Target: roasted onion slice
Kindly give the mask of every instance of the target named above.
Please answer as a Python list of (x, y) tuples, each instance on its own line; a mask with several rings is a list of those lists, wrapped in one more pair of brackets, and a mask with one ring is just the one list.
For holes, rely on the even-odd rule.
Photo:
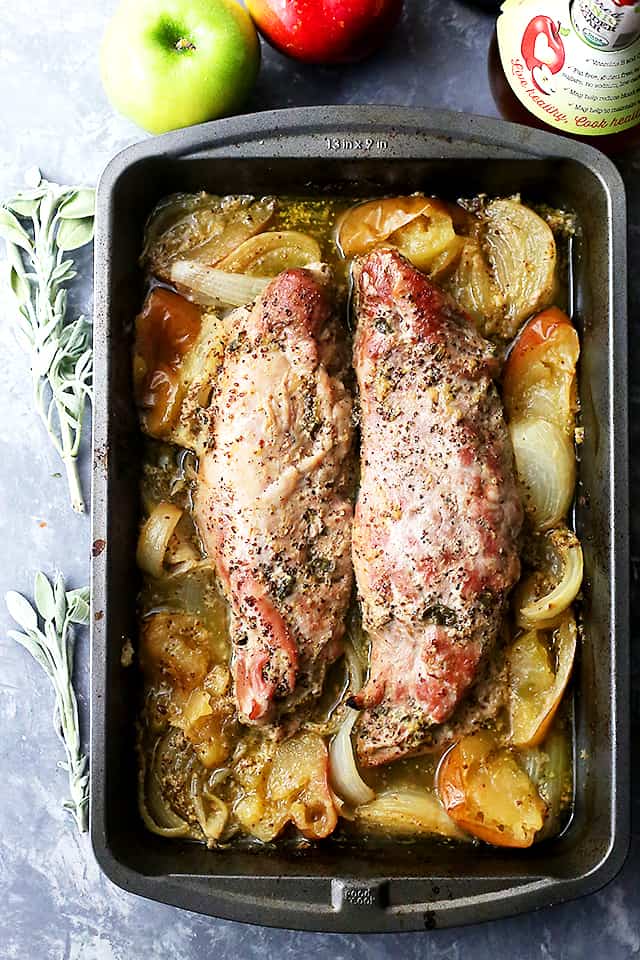
[(229, 820), (229, 810), (227, 804), (214, 794), (210, 793), (205, 787), (206, 779), (200, 771), (194, 771), (190, 780), (189, 790), (192, 806), (200, 827), (209, 845), (213, 847), (222, 836)]
[(235, 196), (219, 197), (202, 192), (197, 194), (175, 194), (160, 203), (152, 213), (145, 231), (145, 244), (141, 261), (152, 273), (163, 279), (169, 279), (171, 265), (178, 258), (195, 260), (202, 264), (212, 266), (229, 254), (248, 238), (265, 229), (275, 212), (275, 201), (271, 198), (257, 199), (251, 196)]
[[(356, 763), (352, 740), (352, 729), (359, 715), (357, 710), (347, 707), (345, 717), (331, 743), (329, 749), (329, 765), (331, 785), (338, 796), (351, 806), (356, 807), (374, 800), (376, 794), (361, 777)], [(359, 691), (362, 685), (362, 667), (353, 646), (348, 645), (345, 654), (349, 671), (349, 687), (352, 693)]]
[(364, 781), (359, 773), (355, 759), (351, 737), (354, 724), (359, 715), (358, 711), (347, 707), (347, 715), (331, 743), (329, 751), (331, 784), (337, 795), (352, 807), (356, 807), (374, 800), (376, 794)]
[(520, 325), (527, 317), (549, 305), (553, 298), (555, 284), (556, 248), (553, 234), (547, 223), (535, 212), (515, 199), (505, 199), (491, 201), (485, 208), (483, 214), (485, 225), (483, 240), (489, 262), (498, 285), (505, 298), (508, 327), (504, 332), (512, 337)]
[(554, 237), (547, 223), (531, 209), (512, 199), (492, 201), (479, 211), (474, 221), (462, 228), (469, 232), (456, 267), (446, 283), (447, 287), (462, 308), (467, 311), (485, 335), (497, 335), (505, 339), (512, 339), (524, 319), (551, 303), (555, 285), (556, 251)]
[(141, 753), (141, 763), (138, 773), (138, 807), (145, 826), (153, 833), (166, 837), (182, 837), (189, 836), (191, 832), (190, 824), (175, 812), (168, 803), (163, 790), (162, 756), (167, 752), (167, 746), (170, 742), (171, 731), (155, 741), (150, 758)]
[[(551, 625), (568, 609), (575, 599), (582, 585), (583, 573), (583, 557), (581, 545), (573, 532), (564, 527), (559, 527), (546, 536), (545, 543), (547, 559), (546, 568), (530, 575), (518, 587), (514, 595), (516, 621), (518, 626), (526, 628), (542, 628)], [(539, 589), (542, 582), (543, 590)]]
[(321, 258), (320, 246), (315, 239), (303, 233), (295, 231), (266, 231), (245, 241), (237, 249), (218, 264), (219, 269), (228, 273), (249, 275), (259, 277), (274, 277), (285, 269), (304, 268), (320, 262)]
[(169, 542), (183, 513), (183, 509), (168, 501), (162, 501), (155, 508), (142, 527), (139, 537), (136, 558), (138, 567), (144, 572), (155, 578), (160, 578), (164, 572), (164, 562)]
[(193, 261), (185, 260), (175, 260), (170, 269), (170, 279), (192, 302), (207, 306), (228, 307), (243, 306), (255, 300), (270, 282), (268, 278), (228, 272)]
[(364, 827), (368, 830), (376, 830), (400, 836), (440, 836), (460, 840), (469, 839), (445, 811), (437, 797), (423, 789), (412, 787), (399, 787), (386, 790), (378, 795), (374, 800), (358, 807), (355, 817), (356, 824)]
[(541, 418), (524, 418), (510, 423), (509, 428), (514, 452), (517, 475), (522, 491), (525, 510), (535, 530), (542, 531), (555, 527), (565, 518), (573, 497), (576, 471), (573, 443), (557, 425)]

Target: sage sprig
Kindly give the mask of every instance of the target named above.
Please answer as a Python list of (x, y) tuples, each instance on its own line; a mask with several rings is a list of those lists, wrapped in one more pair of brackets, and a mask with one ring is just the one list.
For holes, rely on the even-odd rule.
[(93, 235), (94, 209), (94, 190), (85, 188), (62, 186), (42, 180), (38, 170), (30, 188), (20, 191), (0, 205), (0, 236), (5, 240), (8, 263), (8, 286), (18, 341), (30, 357), (35, 407), (65, 467), (72, 507), (78, 512), (84, 512), (84, 502), (77, 469), (77, 461), (87, 400), (91, 400), (93, 368), (90, 324), (83, 315), (67, 323), (67, 285), (76, 275), (73, 259), (64, 255), (89, 243)]
[(82, 752), (79, 725), (78, 706), (73, 684), (74, 655), (75, 649), (73, 625), (89, 623), (89, 588), (67, 590), (62, 575), (57, 573), (53, 585), (43, 573), (39, 572), (35, 575), (34, 592), (35, 607), (22, 595), (13, 591), (6, 594), (6, 602), (9, 613), (23, 631), (9, 630), (7, 635), (23, 646), (40, 665), (51, 681), (55, 695), (53, 718), (54, 727), (64, 745), (66, 760), (59, 764), (68, 774), (70, 797), (63, 805), (71, 812), (81, 833), (87, 829), (87, 816), (89, 781), (87, 758)]

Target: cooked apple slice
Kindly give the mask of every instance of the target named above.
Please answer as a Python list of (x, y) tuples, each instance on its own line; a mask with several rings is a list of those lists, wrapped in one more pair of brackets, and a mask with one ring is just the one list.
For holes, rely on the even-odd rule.
[(335, 797), (328, 783), (328, 752), (322, 737), (314, 733), (302, 733), (280, 745), (276, 751), (266, 784), (265, 801), (268, 815), (251, 827), (251, 832), (261, 840), (268, 841), (277, 836), (288, 822), (292, 822), (304, 836), (310, 839), (320, 839), (330, 835), (337, 823), (338, 813)]
[(343, 254), (347, 257), (362, 255), (382, 244), (394, 246), (416, 266), (428, 273), (433, 269), (439, 276), (453, 267), (464, 246), (464, 240), (456, 235), (448, 207), (441, 201), (421, 196), (411, 196), (380, 199), (360, 204), (347, 211), (339, 225), (338, 241)]
[(464, 239), (455, 235), (451, 215), (439, 202), (432, 201), (422, 214), (390, 235), (389, 242), (394, 246), (418, 268), (430, 274), (433, 268), (441, 275), (443, 268), (449, 269), (459, 256), (464, 245)]
[(510, 420), (540, 418), (556, 425), (572, 441), (577, 406), (576, 383), (576, 366), (580, 349), (578, 336), (568, 317), (556, 307), (551, 307), (538, 315), (528, 322), (515, 342), (505, 365), (503, 376), (503, 397), (507, 414)]
[(464, 738), (445, 755), (438, 770), (437, 781), (438, 793), (446, 811), (459, 827), (480, 839), (497, 846), (525, 848), (532, 844), (536, 834), (543, 826), (546, 813), (546, 806), (526, 773), (519, 765), (509, 750), (498, 746), (494, 738), (487, 731), (479, 731)]
[(143, 429), (152, 436), (163, 437), (168, 434), (174, 421), (182, 393), (179, 372), (184, 357), (199, 336), (201, 327), (201, 310), (182, 297), (164, 288), (157, 287), (152, 290), (146, 300), (142, 311), (136, 319), (136, 336), (134, 354), (134, 382), (137, 402), (140, 410)]
[(134, 387), (142, 431), (155, 438), (170, 441), (199, 453), (208, 436), (206, 421), (209, 400), (223, 353), (224, 342), (233, 329), (234, 314), (222, 319), (213, 311), (201, 307), (163, 287), (154, 287), (148, 295), (142, 310), (136, 319), (136, 331), (133, 361)]
[(385, 198), (358, 204), (345, 212), (338, 226), (338, 241), (343, 254), (348, 257), (361, 255), (368, 252), (389, 238), (393, 233), (423, 214), (430, 202), (423, 196)]
[(532, 747), (541, 744), (548, 733), (562, 698), (571, 674), (577, 645), (577, 627), (572, 613), (568, 611), (554, 630), (547, 633), (530, 629), (515, 640), (507, 655), (509, 675), (509, 708), (511, 723), (511, 742), (518, 747)]

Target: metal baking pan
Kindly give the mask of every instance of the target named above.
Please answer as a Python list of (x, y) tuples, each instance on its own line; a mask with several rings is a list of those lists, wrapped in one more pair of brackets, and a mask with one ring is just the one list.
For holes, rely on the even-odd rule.
[[(111, 881), (138, 894), (213, 916), (289, 928), (345, 932), (406, 931), (476, 922), (555, 903), (598, 889), (615, 875), (625, 859), (629, 839), (628, 676), (628, 554), (625, 198), (623, 184), (613, 165), (598, 151), (553, 135), (476, 116), (395, 107), (326, 107), (278, 111), (220, 121), (149, 140), (122, 151), (107, 167), (98, 187), (95, 262), (95, 387), (93, 493), (93, 598), (91, 746), (91, 836), (96, 857)], [(574, 264), (574, 317), (582, 333), (580, 385), (585, 442), (581, 448), (576, 519), (585, 554), (584, 638), (575, 677), (576, 791), (574, 817), (563, 835), (522, 852), (424, 842), (368, 851), (327, 843), (303, 854), (279, 850), (210, 852), (198, 844), (160, 838), (145, 831), (137, 811), (134, 725), (139, 693), (139, 673), (120, 664), (123, 641), (135, 637), (136, 568), (140, 437), (132, 399), (130, 332), (144, 290), (137, 265), (145, 219), (158, 199), (174, 191), (204, 190), (216, 193), (297, 194), (343, 191), (349, 195), (420, 191), (450, 197), (521, 192), (525, 198), (575, 210), (582, 228)]]

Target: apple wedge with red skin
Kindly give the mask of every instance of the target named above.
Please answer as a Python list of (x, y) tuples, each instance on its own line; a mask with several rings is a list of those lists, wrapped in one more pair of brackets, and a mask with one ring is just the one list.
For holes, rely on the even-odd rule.
[(305, 62), (326, 64), (354, 62), (363, 59), (383, 44), (402, 12), (403, 0), (246, 0), (246, 6), (260, 32), (271, 45), (286, 55)]

